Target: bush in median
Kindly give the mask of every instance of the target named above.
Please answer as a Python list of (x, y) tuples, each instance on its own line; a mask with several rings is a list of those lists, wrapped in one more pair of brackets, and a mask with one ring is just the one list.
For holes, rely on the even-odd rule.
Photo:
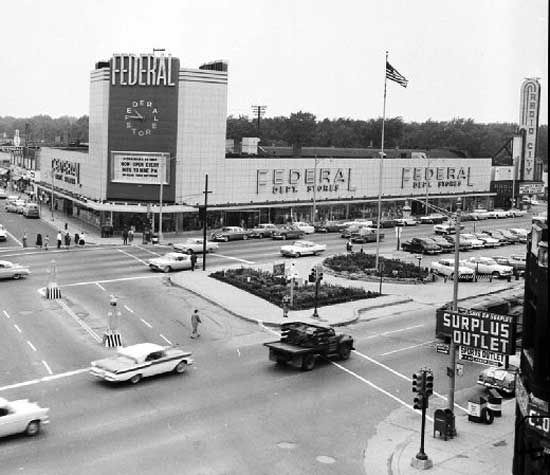
[[(230, 269), (209, 274), (214, 278), (256, 295), (280, 307), (283, 307), (283, 298), (289, 296), (290, 290), (288, 285), (284, 279), (269, 272), (243, 267), (244, 268)], [(318, 294), (318, 307), (368, 298), (377, 297), (378, 293), (355, 287), (344, 287), (320, 283)], [(313, 308), (315, 304), (315, 284), (296, 286), (293, 305), (288, 309), (299, 310)]]

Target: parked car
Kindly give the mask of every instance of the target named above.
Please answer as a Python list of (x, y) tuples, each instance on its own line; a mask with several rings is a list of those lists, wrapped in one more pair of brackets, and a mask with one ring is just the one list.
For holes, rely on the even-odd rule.
[(482, 370), (479, 375), (477, 383), (486, 387), (495, 389), (500, 393), (511, 398), (515, 393), (516, 381), (516, 374), (518, 371), (518, 367), (511, 364), (508, 368), (491, 366)]
[(326, 244), (320, 244), (309, 241), (299, 240), (290, 245), (283, 245), (280, 249), (281, 255), (291, 257), (300, 257), (306, 255), (311, 255), (315, 256), (326, 250)]
[[(459, 250), (462, 251), (468, 251), (472, 249), (473, 247), (472, 243), (461, 235), (459, 237)], [(454, 235), (443, 235), (442, 237), (454, 246), (453, 247), (454, 249), (456, 238), (456, 234)]]
[(335, 220), (331, 221), (327, 221), (324, 223), (324, 227), (326, 230), (326, 232), (340, 232), (346, 227), (342, 221), (338, 221)]
[(23, 212), (28, 203), (28, 201), (24, 200), (18, 200), (16, 203), (16, 213), (19, 214), (23, 214)]
[(42, 425), (49, 423), (49, 408), (44, 408), (35, 403), (25, 399), (10, 401), (0, 397), (0, 437), (5, 437), (11, 435), (22, 433), (31, 436), (37, 435), (40, 431)]
[(92, 362), (90, 372), (93, 376), (111, 382), (117, 382), (128, 381), (134, 384), (138, 383), (142, 378), (169, 372), (174, 372), (180, 374), (184, 372), (187, 366), (193, 364), (192, 353), (173, 346), (162, 346), (151, 343), (142, 343), (120, 348), (114, 356)]
[[(397, 224), (396, 219), (390, 218), (382, 218), (380, 221), (380, 227), (383, 228), (391, 228), (397, 226)], [(377, 220), (375, 220), (372, 226), (377, 228)]]
[(473, 218), (473, 220), (484, 220), (489, 218), (490, 214), (486, 209), (479, 208), (474, 210), (471, 214)]
[(401, 250), (413, 253), (430, 254), (437, 254), (442, 252), (442, 249), (436, 244), (432, 240), (424, 238), (412, 238), (412, 239), (405, 241), (401, 243)]
[(151, 270), (156, 271), (161, 271), (167, 273), (172, 271), (176, 271), (189, 269), (192, 267), (191, 258), (191, 254), (185, 254), (178, 252), (170, 252), (162, 256), (148, 260), (148, 264)]
[(18, 264), (3, 260), (0, 260), (0, 279), (4, 279), (11, 278), (17, 280), (23, 276), (27, 276), (31, 274), (29, 268)]
[[(178, 252), (189, 253), (187, 254), (199, 253), (203, 253), (203, 242), (204, 242), (202, 238), (189, 238), (184, 241), (180, 243), (173, 244), (173, 249)], [(206, 252), (213, 252), (217, 250), (219, 246), (216, 242), (212, 242), (207, 240), (206, 243)]]
[(18, 212), (19, 207), (21, 207), (25, 204), (25, 200), (16, 199), (18, 200), (12, 200), (8, 199), (5, 204), (5, 209), (7, 212), (16, 213)]
[[(433, 229), (435, 234), (455, 234), (456, 232), (456, 226), (455, 224), (447, 223), (440, 223), (442, 224), (438, 224), (434, 225)], [(464, 225), (460, 225), (460, 230), (464, 229)]]
[(284, 225), (278, 227), (272, 234), (272, 239), (284, 239), (282, 240), (291, 239), (300, 239), (304, 236), (304, 232), (298, 228), (292, 225)]
[(226, 226), (217, 231), (213, 232), (211, 235), (211, 239), (214, 241), (223, 241), (225, 242), (233, 240), (245, 240), (249, 237), (248, 233), (244, 228), (235, 226)]
[(454, 245), (442, 237), (438, 235), (436, 236), (430, 236), (429, 239), (439, 246), (442, 250), (442, 252), (453, 252), (454, 250)]
[(3, 225), (1, 223), (0, 226), (0, 241), (6, 241), (7, 239), (7, 231)]
[(479, 274), (491, 275), (496, 278), (507, 278), (513, 276), (513, 267), (499, 264), (493, 259), (489, 257), (474, 256), (460, 262), (461, 264), (474, 270)]
[(447, 221), (448, 217), (442, 214), (438, 213), (433, 213), (435, 214), (430, 214), (426, 216), (422, 216), (419, 218), (420, 222), (420, 224), (440, 224), (444, 222), (445, 221)]
[[(359, 243), (376, 242), (377, 238), (377, 229), (372, 227), (361, 227), (358, 232), (351, 234), (350, 239), (353, 243)], [(384, 239), (384, 233), (380, 232), (379, 235), (379, 239), (380, 241)]]
[(248, 237), (253, 238), (258, 238), (263, 239), (261, 238), (271, 237), (273, 232), (277, 229), (277, 225), (270, 223), (261, 223), (253, 228), (248, 230)]
[(499, 241), (499, 245), (513, 244), (514, 242), (515, 241), (509, 239), (504, 236), (500, 230), (483, 230), (481, 233), (486, 234)]
[(470, 221), (476, 220), (475, 216), (473, 216), (473, 213), (469, 212), (462, 212), (460, 217), (461, 221), (461, 222)]
[(526, 259), (525, 255), (512, 255), (510, 256), (494, 256), (492, 257), (497, 263), (502, 265), (511, 266), (514, 270), (516, 275), (522, 275), (525, 273), (526, 265)]
[(461, 239), (464, 239), (469, 241), (472, 245), (472, 249), (480, 249), (484, 247), (484, 242), (476, 237), (474, 234), (465, 233), (460, 235)]
[(317, 233), (326, 233), (328, 232), (326, 227), (325, 222), (314, 222), (312, 224), (314, 228), (314, 232)]
[(353, 234), (357, 234), (362, 228), (366, 228), (370, 227), (366, 224), (360, 223), (357, 223), (350, 225), (343, 229), (340, 235), (342, 238), (346, 238), (350, 239)]
[(502, 245), (500, 241), (498, 239), (494, 238), (487, 234), (483, 233), (474, 233), (475, 237), (483, 242), (484, 247), (489, 248), (494, 248), (499, 246)]
[(40, 209), (38, 204), (34, 203), (26, 203), (26, 204), (23, 208), (23, 209), (22, 213), (24, 217), (29, 218), (39, 218), (40, 216)]
[(299, 229), (305, 234), (312, 234), (316, 231), (315, 230), (314, 226), (305, 222), (297, 221), (292, 224)]
[(508, 230), (504, 229), (499, 229), (497, 230), (502, 236), (502, 237), (512, 244), (516, 244), (519, 243), (519, 237)]
[(524, 216), (527, 214), (527, 211), (514, 208), (513, 208), (509, 210), (511, 216), (515, 217), (519, 217)]
[(545, 213), (541, 213), (541, 214), (533, 216), (532, 219), (532, 223), (535, 224), (533, 223), (543, 224), (547, 222), (547, 214)]
[(529, 232), (528, 230), (521, 228), (512, 228), (508, 230), (513, 234), (518, 237), (520, 243), (526, 243)]
[(0, 188), (0, 199), (7, 199), (7, 195), (4, 189), (2, 188)]
[(495, 213), (495, 217), (498, 219), (508, 218), (511, 217), (511, 214), (507, 211), (503, 209), (495, 209), (493, 212)]
[(399, 218), (395, 219), (395, 225), (398, 226), (415, 226), (419, 224), (419, 222), (416, 218), (412, 217), (402, 217), (404, 218)]
[[(431, 263), (430, 271), (435, 274), (439, 275), (453, 279), (454, 275), (454, 259), (448, 259), (440, 259)], [(468, 267), (459, 265), (458, 272), (459, 280), (473, 281), (474, 277), (474, 271)]]

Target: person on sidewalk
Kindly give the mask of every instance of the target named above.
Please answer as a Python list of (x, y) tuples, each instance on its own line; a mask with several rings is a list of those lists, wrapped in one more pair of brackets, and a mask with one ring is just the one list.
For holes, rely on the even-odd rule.
[(36, 242), (36, 247), (42, 249), (43, 244), (42, 237), (41, 233), (37, 233)]
[(25, 249), (27, 246), (27, 234), (25, 231), (23, 234), (22, 240), (22, 244)]
[(62, 244), (62, 236), (61, 231), (58, 231), (57, 236), (57, 249), (60, 249)]
[(191, 264), (191, 270), (194, 271), (195, 269), (196, 264), (197, 260), (197, 256), (195, 252), (191, 252), (191, 258), (190, 256)]
[(80, 237), (78, 233), (75, 233), (74, 238), (75, 242), (75, 246), (78, 246)]
[(197, 338), (201, 335), (198, 332), (198, 327), (199, 323), (203, 323), (202, 322), (200, 318), (198, 309), (195, 309), (191, 317), (192, 332), (191, 337), (192, 339)]
[(49, 243), (49, 236), (47, 233), (46, 236), (44, 238), (44, 248), (47, 252), (48, 249)]
[(128, 239), (130, 244), (132, 244), (134, 238), (135, 228), (134, 226), (131, 226), (128, 232)]
[(348, 253), (352, 253), (352, 250), (353, 248), (351, 240), (348, 240), (346, 244), (346, 250)]
[(126, 227), (123, 230), (122, 235), (123, 241), (123, 245), (127, 245), (128, 243), (128, 231)]
[(86, 241), (85, 242), (85, 237), (86, 237), (84, 232), (81, 232), (79, 236), (79, 244), (80, 246), (84, 246)]
[(67, 231), (65, 234), (64, 239), (65, 247), (68, 248), (70, 247), (71, 239), (70, 233)]

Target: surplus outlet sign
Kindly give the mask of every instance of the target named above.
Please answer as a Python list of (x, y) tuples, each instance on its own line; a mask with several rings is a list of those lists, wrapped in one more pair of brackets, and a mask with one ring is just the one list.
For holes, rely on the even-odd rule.
[(468, 309), (459, 312), (443, 311), (437, 315), (437, 333), (445, 334), (450, 336), (454, 344), (485, 350), (489, 353), (515, 354), (516, 322), (513, 316), (499, 314), (478, 310)]

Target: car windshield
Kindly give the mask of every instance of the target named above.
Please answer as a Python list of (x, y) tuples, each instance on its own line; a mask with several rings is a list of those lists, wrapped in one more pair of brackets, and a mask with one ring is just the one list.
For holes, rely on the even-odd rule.
[(498, 263), (493, 259), (491, 258), (481, 258), (479, 262), (489, 265), (494, 265)]

